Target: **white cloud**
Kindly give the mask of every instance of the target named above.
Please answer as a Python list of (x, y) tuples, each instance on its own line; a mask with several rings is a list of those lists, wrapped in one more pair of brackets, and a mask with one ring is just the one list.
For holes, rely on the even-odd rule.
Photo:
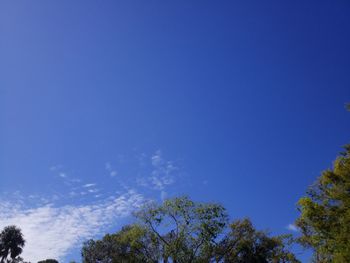
[(165, 161), (160, 150), (157, 150), (151, 157), (151, 163), (153, 168), (151, 174), (151, 176), (147, 178), (148, 183), (150, 184), (153, 189), (162, 191), (164, 190), (166, 186), (173, 184), (175, 182), (175, 178), (173, 172), (177, 170), (177, 166), (176, 168), (171, 161)]
[(117, 175), (117, 171), (113, 169), (112, 165), (108, 162), (105, 163), (105, 168), (108, 173), (109, 171), (109, 175), (112, 177), (115, 177)]
[(106, 162), (105, 165), (105, 169), (108, 171), (110, 171), (112, 168), (111, 164), (108, 162)]
[(157, 150), (154, 155), (151, 156), (151, 161), (153, 166), (157, 166), (161, 165), (163, 161), (162, 156), (162, 154), (160, 150)]
[(296, 232), (300, 231), (299, 230), (296, 225), (292, 224), (288, 224), (286, 228), (291, 231)]
[(173, 177), (166, 175), (162, 176), (156, 175), (154, 175), (150, 177), (149, 180), (153, 188), (157, 190), (164, 190), (166, 186), (170, 185), (174, 183), (174, 181)]
[(114, 171), (114, 170), (110, 172), (110, 176), (113, 177), (117, 176), (117, 171)]
[(83, 185), (84, 188), (89, 188), (95, 186), (97, 185), (94, 183), (91, 183)]
[(140, 206), (143, 201), (143, 196), (131, 190), (117, 197), (110, 197), (101, 202), (97, 202), (92, 204), (76, 206), (68, 205), (60, 207), (55, 207), (52, 205), (46, 205), (30, 209), (25, 209), (13, 202), (0, 202), (0, 230), (7, 225), (14, 224), (21, 228), (26, 240), (23, 256), (25, 259), (34, 262), (47, 258), (55, 258), (61, 261), (68, 252), (73, 248), (81, 244), (85, 240), (93, 237), (121, 218), (129, 215), (132, 210)]
[(67, 176), (65, 173), (61, 172), (60, 174), (59, 172), (59, 177), (64, 178), (68, 177)]
[(164, 159), (160, 150), (158, 150), (151, 156), (151, 160), (152, 170), (150, 176), (142, 177), (137, 178), (137, 184), (140, 186), (151, 188), (151, 189), (160, 191), (164, 191), (166, 187), (174, 183), (175, 183), (175, 178), (174, 173), (178, 168), (174, 166), (172, 162), (164, 160)]
[(62, 170), (63, 169), (63, 165), (59, 164), (55, 165), (51, 165), (53, 166), (49, 167), (49, 169), (51, 172), (55, 172), (56, 171), (57, 172)]

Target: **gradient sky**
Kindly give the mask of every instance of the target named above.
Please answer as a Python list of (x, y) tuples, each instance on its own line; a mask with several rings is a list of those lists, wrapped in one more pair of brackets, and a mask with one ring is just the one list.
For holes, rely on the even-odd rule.
[(98, 1), (0, 1), (0, 227), (12, 223), (21, 226), (27, 240), (24, 257), (33, 261), (50, 257), (57, 257), (63, 262), (79, 258), (81, 241), (113, 231), (133, 219), (128, 215), (146, 199), (161, 200), (168, 197), (186, 194), (197, 201), (213, 201), (223, 204), (233, 218), (249, 216), (258, 228), (268, 229), (274, 233), (293, 233), (288, 227), (297, 217), (296, 202), (323, 169), (328, 168), (343, 145), (349, 143), (350, 115), (343, 106), (350, 101), (350, 5), (347, 1)]

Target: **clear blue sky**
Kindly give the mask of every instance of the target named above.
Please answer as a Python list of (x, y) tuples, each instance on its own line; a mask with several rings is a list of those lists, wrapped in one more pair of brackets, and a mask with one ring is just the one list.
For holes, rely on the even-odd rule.
[[(68, 1), (1, 1), (0, 7), (0, 198), (4, 207), (0, 213), (0, 226), (14, 221), (22, 227), (27, 235), (38, 251), (26, 253), (32, 260), (42, 255), (58, 256), (65, 262), (69, 259), (78, 258), (81, 240), (115, 230), (130, 219), (123, 216), (109, 219), (99, 225), (108, 203), (125, 194), (124, 207), (138, 206), (138, 201), (129, 205), (129, 198), (147, 199), (186, 194), (198, 201), (213, 201), (223, 203), (233, 218), (249, 216), (258, 228), (270, 229), (273, 233), (290, 232), (285, 228), (297, 217), (296, 202), (323, 169), (330, 167), (341, 146), (350, 142), (350, 115), (343, 107), (350, 99), (350, 3), (346, 1)], [(53, 226), (43, 229), (45, 223), (36, 221), (44, 215), (46, 219), (55, 218), (62, 233), (73, 231), (66, 239), (67, 245), (58, 251), (39, 251), (52, 244), (31, 236), (38, 232), (51, 233)], [(92, 231), (78, 236), (82, 226), (74, 220), (85, 216), (97, 219)], [(83, 212), (75, 218), (71, 209)], [(83, 211), (98, 209), (87, 216)]]

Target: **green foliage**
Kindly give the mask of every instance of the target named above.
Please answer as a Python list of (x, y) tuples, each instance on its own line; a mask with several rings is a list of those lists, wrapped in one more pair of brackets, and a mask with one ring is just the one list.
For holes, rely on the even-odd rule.
[(215, 240), (225, 227), (227, 223), (227, 215), (225, 210), (222, 206), (215, 204), (206, 204), (196, 203), (185, 197), (166, 200), (163, 205), (149, 204), (135, 214), (139, 220), (141, 225), (156, 237), (156, 241), (160, 246), (160, 253), (165, 261), (171, 260), (173, 262), (196, 262), (200, 259), (208, 259), (207, 251), (215, 244)]
[(350, 103), (347, 103), (345, 106), (348, 111), (350, 111)]
[(115, 234), (107, 235), (101, 240), (91, 240), (85, 243), (82, 251), (83, 263), (93, 263), (137, 262), (154, 263), (158, 262), (189, 263), (222, 262), (298, 262), (293, 255), (287, 248), (288, 238), (283, 236), (269, 237), (266, 233), (255, 230), (249, 220), (236, 221), (229, 226), (226, 211), (221, 205), (196, 203), (185, 197), (166, 200), (161, 206), (151, 202), (135, 213), (139, 223), (127, 226)]
[(137, 225), (130, 225), (123, 227), (120, 231), (115, 234), (110, 235), (108, 234), (104, 236), (102, 240), (90, 240), (84, 243), (82, 251), (83, 263), (94, 263), (98, 262), (103, 263), (115, 263), (119, 262), (121, 263), (152, 262), (156, 262), (156, 259), (152, 260), (152, 258), (157, 258), (156, 253), (157, 252), (154, 248), (154, 240), (152, 240), (152, 236), (143, 228)]
[(302, 234), (300, 241), (304, 246), (313, 248), (315, 252), (315, 260), (318, 262), (350, 262), (350, 169), (350, 145), (347, 145), (343, 153), (338, 157), (334, 163), (333, 169), (324, 171), (315, 183), (309, 190), (306, 196), (300, 199), (298, 204), (301, 214), (296, 224), (300, 229)]
[(24, 245), (25, 245), (25, 241), (22, 234), (20, 229), (15, 226), (6, 226), (0, 234), (0, 261), (1, 263), (14, 262), (18, 262), (22, 260), (19, 256), (22, 253)]
[(235, 220), (230, 226), (230, 231), (221, 242), (218, 248), (217, 255), (217, 261), (232, 262), (242, 263), (245, 262), (255, 263), (282, 262), (289, 262), (294, 263), (299, 262), (291, 252), (287, 248), (292, 242), (291, 237), (287, 235), (281, 236), (269, 237), (267, 233), (255, 230), (250, 220), (246, 219), (242, 220)]

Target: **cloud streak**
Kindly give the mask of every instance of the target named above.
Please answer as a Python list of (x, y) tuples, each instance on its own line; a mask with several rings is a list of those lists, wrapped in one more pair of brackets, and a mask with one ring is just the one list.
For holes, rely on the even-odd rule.
[(164, 192), (166, 187), (175, 183), (175, 178), (174, 173), (178, 168), (174, 166), (173, 162), (164, 160), (164, 159), (160, 150), (157, 150), (151, 157), (151, 162), (152, 168), (151, 175), (147, 177), (138, 178), (138, 184), (142, 186), (148, 187), (159, 191)]

